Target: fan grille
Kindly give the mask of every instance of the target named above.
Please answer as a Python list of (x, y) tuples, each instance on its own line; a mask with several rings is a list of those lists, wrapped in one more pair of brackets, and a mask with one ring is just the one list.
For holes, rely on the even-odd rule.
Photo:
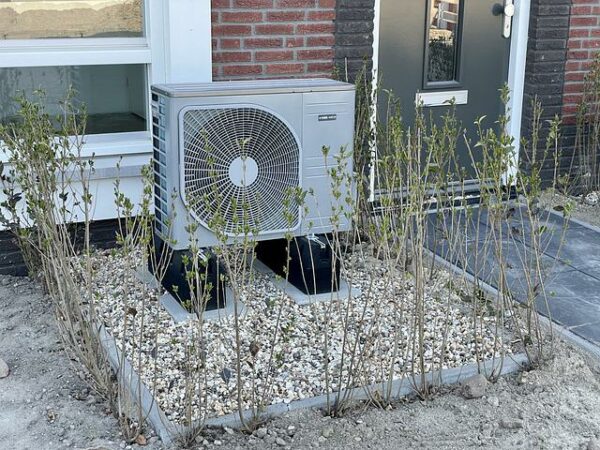
[(223, 226), (223, 232), (229, 235), (238, 235), (249, 230), (260, 234), (296, 228), (299, 224), (299, 207), (285, 204), (291, 189), (299, 187), (299, 170), (300, 146), (295, 136), (286, 124), (273, 113), (253, 107), (226, 107), (228, 108), (190, 109), (185, 112), (183, 118), (183, 188), (184, 198), (193, 217), (209, 229), (217, 223), (213, 220), (218, 217), (218, 223)]

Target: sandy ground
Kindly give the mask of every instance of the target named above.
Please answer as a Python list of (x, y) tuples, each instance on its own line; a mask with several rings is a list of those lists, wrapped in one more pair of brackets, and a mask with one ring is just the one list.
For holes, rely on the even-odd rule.
[[(600, 438), (600, 363), (565, 344), (556, 342), (556, 357), (539, 369), (489, 385), (485, 397), (473, 400), (465, 400), (458, 389), (448, 390), (426, 401), (400, 403), (387, 411), (361, 407), (342, 418), (331, 419), (314, 410), (293, 413), (265, 424), (263, 429), (250, 436), (228, 430), (211, 430), (198, 440), (197, 448), (246, 449), (292, 448), (365, 449), (436, 448), (565, 448), (596, 449), (594, 439)], [(113, 449), (126, 448), (126, 443), (120, 438), (116, 421), (108, 412), (106, 404), (87, 393), (86, 386), (76, 374), (60, 346), (50, 305), (43, 297), (35, 285), (26, 279), (0, 277), (0, 355), (10, 366), (11, 374), (0, 382), (0, 449), (60, 449), (64, 448)], [(154, 441), (145, 448), (158, 449), (161, 443)]]
[[(0, 449), (14, 450), (29, 449), (54, 449), (77, 448), (112, 449), (127, 448), (126, 444), (120, 437), (117, 422), (111, 414), (106, 403), (90, 393), (86, 385), (76, 373), (77, 369), (62, 350), (51, 305), (40, 293), (38, 287), (26, 278), (15, 278), (3, 276), (0, 280), (0, 358), (5, 360), (11, 371), (8, 377), (0, 380)], [(158, 442), (146, 448), (158, 448)]]

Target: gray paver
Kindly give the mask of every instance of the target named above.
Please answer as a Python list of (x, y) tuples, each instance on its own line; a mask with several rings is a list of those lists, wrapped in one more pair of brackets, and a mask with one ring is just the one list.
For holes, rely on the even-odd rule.
[[(532, 233), (540, 230), (531, 230), (530, 222), (524, 218), (524, 209), (517, 206), (496, 230), (490, 225), (491, 221), (485, 210), (471, 211), (468, 219), (464, 211), (449, 220), (447, 214), (432, 214), (429, 218), (427, 247), (439, 256), (492, 286), (498, 288), (499, 272), (499, 259), (496, 253), (500, 248), (507, 266), (505, 271), (508, 287), (516, 300), (526, 302), (530, 292), (534, 290), (536, 308), (539, 313), (570, 329), (576, 334), (591, 342), (600, 343), (600, 232), (578, 223), (571, 223), (565, 229), (563, 217), (544, 211), (540, 212), (541, 226), (542, 266), (545, 292), (535, 283), (527, 282), (526, 269), (532, 266), (525, 261), (534, 256), (532, 249)], [(451, 233), (444, 232), (452, 223), (458, 227)], [(529, 275), (535, 279), (535, 271)]]
[(600, 322), (594, 322), (596, 323), (591, 323), (572, 328), (571, 327), (571, 331), (581, 337), (598, 345), (600, 345)]

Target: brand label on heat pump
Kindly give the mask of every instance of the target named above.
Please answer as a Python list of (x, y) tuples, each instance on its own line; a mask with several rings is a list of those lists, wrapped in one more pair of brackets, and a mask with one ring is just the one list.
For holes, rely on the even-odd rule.
[(324, 115), (319, 115), (318, 118), (319, 121), (333, 121), (337, 120), (337, 114), (322, 114)]

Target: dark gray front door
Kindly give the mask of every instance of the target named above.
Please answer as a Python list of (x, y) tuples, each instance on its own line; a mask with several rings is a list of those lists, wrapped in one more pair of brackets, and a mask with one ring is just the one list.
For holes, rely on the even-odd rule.
[[(467, 130), (470, 138), (475, 140), (473, 122), (480, 116), (487, 116), (486, 124), (491, 127), (503, 111), (498, 91), (507, 81), (509, 60), (510, 38), (505, 37), (509, 31), (504, 28), (511, 13), (503, 14), (504, 0), (381, 0), (381, 13), (379, 47), (379, 73), (382, 78), (382, 88), (391, 90), (400, 101), (403, 115), (408, 125), (414, 120), (414, 110), (417, 92), (426, 105), (436, 105), (449, 98), (455, 98), (457, 105), (457, 116)], [(444, 106), (425, 106), (426, 114), (433, 113), (441, 116), (448, 108)], [(468, 167), (470, 160), (464, 153), (461, 158), (464, 167)], [(380, 95), (380, 111), (384, 110), (381, 103), (385, 100)]]

